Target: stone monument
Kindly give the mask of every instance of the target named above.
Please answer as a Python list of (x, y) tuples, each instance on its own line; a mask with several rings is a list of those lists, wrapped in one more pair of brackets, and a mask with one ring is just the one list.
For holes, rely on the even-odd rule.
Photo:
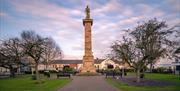
[(91, 27), (93, 24), (93, 19), (90, 18), (90, 9), (88, 5), (85, 10), (86, 16), (84, 20), (83, 18), (84, 31), (85, 31), (84, 35), (85, 33), (85, 39), (84, 43), (85, 53), (83, 57), (83, 66), (81, 70), (81, 73), (85, 73), (88, 72), (92, 73), (96, 73), (96, 70), (94, 66), (94, 58), (92, 52), (92, 48), (91, 33)]

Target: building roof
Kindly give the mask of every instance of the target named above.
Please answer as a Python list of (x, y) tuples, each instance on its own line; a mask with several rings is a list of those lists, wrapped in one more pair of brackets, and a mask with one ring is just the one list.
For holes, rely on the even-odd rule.
[(106, 59), (96, 59), (94, 60), (95, 64), (99, 64), (105, 60)]
[[(55, 60), (50, 63), (52, 64), (82, 64), (82, 60)], [(94, 59), (95, 64), (99, 64), (105, 60), (106, 59)], [(116, 63), (121, 63), (118, 61), (113, 61)]]
[(52, 64), (81, 64), (82, 62), (82, 60), (55, 60), (50, 63)]

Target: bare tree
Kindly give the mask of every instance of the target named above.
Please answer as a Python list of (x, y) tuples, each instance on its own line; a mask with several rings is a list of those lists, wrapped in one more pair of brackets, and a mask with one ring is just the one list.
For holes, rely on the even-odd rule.
[(137, 44), (136, 47), (138, 47), (144, 55), (148, 55), (149, 56), (148, 59), (147, 59), (150, 65), (150, 71), (152, 71), (152, 67), (156, 62), (159, 58), (166, 54), (166, 48), (163, 48), (162, 45), (165, 44), (169, 43), (172, 41), (167, 41), (166, 37), (167, 35), (168, 34), (172, 32), (170, 31), (161, 30), (164, 29), (168, 26), (164, 23), (166, 22), (160, 22), (156, 20), (158, 19), (151, 19), (153, 20), (148, 20), (150, 21), (143, 23), (145, 24), (139, 25), (139, 26), (135, 28), (135, 30), (131, 32), (132, 37), (134, 38)]
[(140, 82), (140, 72), (143, 68), (144, 70), (144, 67), (147, 63), (146, 59), (149, 57), (147, 55), (143, 55), (143, 54), (140, 49), (136, 48), (136, 42), (134, 42), (130, 39), (128, 39), (124, 37), (123, 38), (123, 42), (118, 42), (120, 41), (115, 42), (111, 47), (112, 47), (112, 51), (117, 58), (121, 59), (127, 63), (128, 63), (129, 66), (135, 69), (136, 73), (137, 82)]
[(7, 40), (2, 42), (1, 46), (0, 47), (0, 66), (3, 67), (8, 68), (10, 71), (10, 76), (13, 77), (15, 76), (15, 70), (16, 70), (18, 69), (20, 64), (22, 64), (21, 59), (23, 55), (22, 48), (20, 44), (20, 40), (17, 38), (11, 38)]
[[(123, 43), (118, 43), (116, 42), (112, 47), (113, 50), (117, 57), (120, 58), (125, 61), (132, 67), (136, 70), (138, 76), (141, 69), (142, 71), (144, 66), (145, 67), (150, 64), (150, 68), (152, 69), (153, 64), (155, 64), (157, 60), (161, 57), (165, 56), (168, 54), (167, 51), (168, 48), (163, 46), (171, 46), (177, 43), (167, 39), (167, 37), (168, 35), (173, 33), (172, 29), (167, 29), (167, 24), (166, 26), (165, 22), (160, 22), (156, 20), (158, 19), (151, 19), (153, 20), (149, 20), (149, 21), (137, 26), (130, 34), (131, 38), (130, 39), (124, 38)], [(139, 83), (138, 79), (137, 80)]]
[(43, 57), (42, 57), (46, 65), (46, 70), (48, 70), (48, 67), (49, 63), (58, 58), (59, 60), (62, 56), (62, 52), (60, 48), (55, 42), (52, 38), (46, 38), (45, 42), (44, 47)]
[(39, 82), (39, 77), (38, 66), (40, 62), (41, 64), (41, 60), (40, 59), (42, 58), (44, 50), (44, 46), (46, 38), (43, 38), (34, 32), (32, 31), (24, 31), (21, 33), (22, 41), (22, 42), (24, 53), (32, 58), (35, 64), (34, 63), (35, 67), (36, 74), (36, 78)]

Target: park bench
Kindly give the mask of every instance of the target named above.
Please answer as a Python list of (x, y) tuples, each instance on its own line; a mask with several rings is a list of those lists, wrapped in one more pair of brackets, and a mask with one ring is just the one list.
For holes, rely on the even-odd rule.
[(69, 77), (70, 78), (71, 77), (70, 73), (66, 72), (60, 72), (58, 73), (57, 74), (57, 78), (62, 77)]
[(2, 73), (1, 75), (0, 73), (0, 78), (10, 77), (10, 74), (6, 74)]
[(106, 72), (106, 79), (109, 75), (110, 76), (114, 78), (116, 77), (114, 76), (120, 76), (122, 79), (122, 73), (120, 72), (109, 71), (111, 72)]
[(114, 74), (113, 71), (109, 71), (111, 72), (106, 72), (105, 74), (107, 79), (108, 76), (113, 76), (114, 78)]
[(50, 72), (48, 71), (44, 71), (44, 76), (45, 76), (49, 78), (50, 78)]

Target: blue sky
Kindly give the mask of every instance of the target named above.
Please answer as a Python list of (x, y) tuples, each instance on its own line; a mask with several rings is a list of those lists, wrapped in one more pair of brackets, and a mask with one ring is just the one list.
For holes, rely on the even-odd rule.
[(122, 36), (126, 36), (127, 32), (124, 30), (131, 29), (136, 26), (138, 22), (146, 21), (155, 17), (159, 20), (167, 21), (167, 23), (170, 27), (180, 23), (180, 0), (0, 0), (0, 39), (4, 40), (11, 37), (18, 37), (23, 30), (33, 30), (39, 34), (43, 36), (51, 36), (63, 50), (66, 59), (81, 59), (84, 54), (84, 43), (84, 31), (83, 27), (82, 20), (85, 16), (84, 10), (87, 4), (91, 7), (91, 16), (94, 21), (92, 28), (93, 53), (95, 57), (103, 58), (110, 52), (109, 48), (112, 42), (116, 40), (121, 40)]

